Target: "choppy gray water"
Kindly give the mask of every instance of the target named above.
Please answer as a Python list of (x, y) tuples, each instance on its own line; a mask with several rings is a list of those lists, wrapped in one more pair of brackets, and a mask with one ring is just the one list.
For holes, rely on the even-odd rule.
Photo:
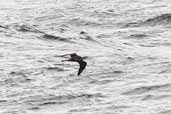
[[(171, 11), (170, 0), (92, 0), (0, 0), (0, 92), (0, 114), (171, 114)], [(86, 69), (80, 76), (76, 76), (79, 65), (75, 63), (62, 62), (60, 61), (67, 59), (59, 56), (67, 53), (77, 53), (86, 58), (88, 65)]]

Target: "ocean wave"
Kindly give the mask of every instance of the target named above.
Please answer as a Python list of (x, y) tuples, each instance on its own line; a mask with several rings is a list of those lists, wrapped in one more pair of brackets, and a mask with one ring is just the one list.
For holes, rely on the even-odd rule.
[(166, 95), (146, 95), (141, 99), (144, 100), (159, 100), (160, 98), (160, 100), (164, 99), (171, 98), (171, 95), (164, 94)]
[(144, 21), (135, 22), (131, 22), (124, 25), (124, 27), (137, 27), (146, 26), (150, 26), (165, 25), (170, 25), (171, 23), (171, 14), (167, 13), (169, 14), (161, 14), (161, 15), (150, 18)]
[(163, 89), (170, 87), (171, 87), (171, 84), (162, 84), (164, 85), (159, 85), (145, 86), (139, 87), (128, 91), (123, 93), (123, 95), (136, 95), (143, 94), (147, 92), (156, 90)]
[(142, 25), (152, 26), (159, 25), (166, 25), (171, 24), (171, 14), (164, 14), (150, 18), (145, 21), (140, 24)]
[(60, 37), (58, 36), (48, 34), (44, 34), (43, 37), (44, 38), (48, 39), (61, 41), (66, 42), (72, 42), (68, 40), (70, 39)]
[(49, 105), (62, 104), (71, 103), (69, 102), (74, 102), (74, 100), (76, 100), (87, 99), (88, 102), (88, 99), (96, 98), (101, 98), (106, 96), (103, 96), (103, 95), (99, 93), (95, 94), (90, 94), (82, 93), (84, 94), (79, 94), (75, 95), (77, 94), (73, 95), (75, 94), (64, 95), (54, 96), (55, 95), (51, 96), (53, 95), (45, 96), (39, 96), (39, 97), (37, 96), (33, 97), (35, 96), (31, 96), (27, 98), (22, 99), (26, 102), (25, 103), (31, 104), (32, 107), (37, 107)]
[(163, 111), (158, 114), (171, 114), (171, 110), (165, 110), (167, 111)]

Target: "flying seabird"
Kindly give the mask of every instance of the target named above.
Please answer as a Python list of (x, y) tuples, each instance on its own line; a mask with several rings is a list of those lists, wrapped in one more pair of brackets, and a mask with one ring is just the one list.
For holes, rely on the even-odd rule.
[(75, 53), (71, 54), (69, 54), (71, 58), (69, 60), (65, 60), (63, 61), (68, 61), (75, 62), (79, 63), (79, 67), (80, 65), (79, 70), (77, 75), (79, 76), (85, 68), (87, 64), (83, 59), (83, 58), (79, 56)]

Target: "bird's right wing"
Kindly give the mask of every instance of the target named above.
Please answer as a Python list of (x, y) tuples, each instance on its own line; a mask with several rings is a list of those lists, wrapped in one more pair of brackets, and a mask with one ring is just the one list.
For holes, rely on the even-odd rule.
[(83, 61), (79, 63), (80, 67), (77, 75), (79, 76), (85, 68), (87, 64), (85, 61)]

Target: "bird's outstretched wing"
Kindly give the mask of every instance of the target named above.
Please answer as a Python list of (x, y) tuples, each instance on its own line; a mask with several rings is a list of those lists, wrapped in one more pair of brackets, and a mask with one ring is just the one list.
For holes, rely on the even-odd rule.
[(82, 62), (79, 62), (80, 67), (77, 75), (79, 76), (85, 68), (87, 64), (85, 61), (80, 61)]

